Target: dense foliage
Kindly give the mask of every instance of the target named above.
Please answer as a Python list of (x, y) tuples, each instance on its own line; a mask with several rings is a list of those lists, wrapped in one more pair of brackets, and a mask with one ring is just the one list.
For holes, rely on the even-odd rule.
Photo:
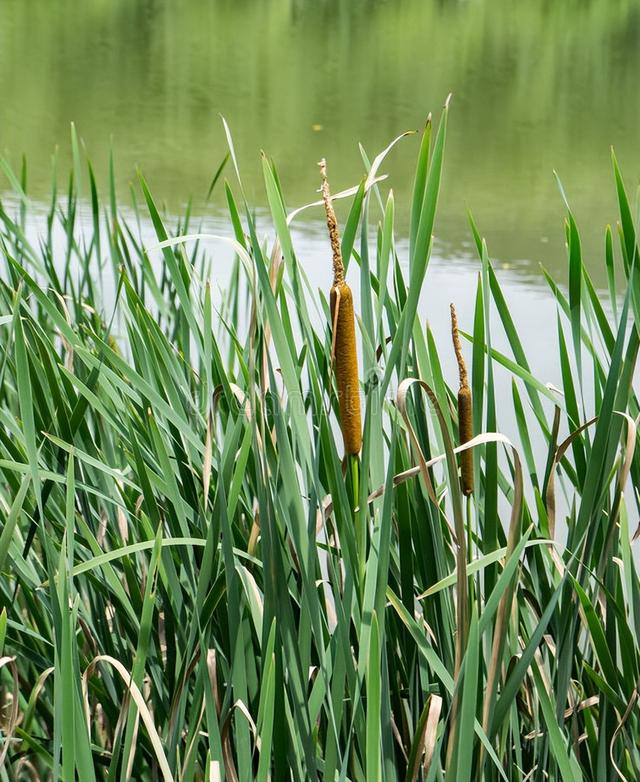
[[(439, 356), (453, 346), (438, 344), (420, 316), (419, 300), (426, 278), (443, 163), (447, 108), (435, 133), (428, 122), (420, 146), (409, 218), (408, 259), (396, 253), (393, 194), (385, 198), (377, 176), (385, 154), (377, 157), (351, 199), (341, 238), (348, 279), (359, 282), (363, 436), (361, 456), (343, 459), (331, 354), (328, 253), (326, 292), (311, 290), (292, 243), (288, 213), (275, 168), (263, 158), (264, 178), (276, 240), (262, 240), (244, 196), (232, 148), (227, 163), (235, 184), (223, 184), (222, 166), (211, 185), (227, 189), (229, 237), (207, 238), (188, 213), (171, 233), (142, 179), (132, 215), (119, 209), (113, 175), (103, 204), (74, 134), (74, 172), (64, 197), (55, 189), (39, 238), (23, 179), (9, 171), (17, 206), (0, 208), (0, 631), (2, 702), (1, 780), (367, 780), (604, 780), (640, 778), (638, 683), (640, 672), (640, 592), (632, 543), (640, 458), (635, 450), (638, 401), (633, 386), (640, 331), (638, 256), (634, 221), (614, 159), (621, 224), (605, 236), (608, 294), (597, 292), (583, 263), (576, 223), (567, 211), (568, 289), (547, 278), (558, 305), (557, 351), (564, 387), (551, 389), (533, 376), (486, 246), (472, 223), (480, 261), (475, 313), (464, 340), (473, 405), (475, 491), (465, 498), (458, 475), (456, 377), (445, 378)], [(513, 444), (501, 435), (495, 376), (497, 364), (512, 374), (512, 411), (520, 437)], [(221, 298), (211, 283), (212, 258), (224, 244), (234, 252), (233, 267)], [(510, 346), (509, 356), (492, 347), (496, 314)], [(150, 217), (157, 239), (145, 239), (139, 228)], [(85, 219), (79, 187), (92, 207)]]

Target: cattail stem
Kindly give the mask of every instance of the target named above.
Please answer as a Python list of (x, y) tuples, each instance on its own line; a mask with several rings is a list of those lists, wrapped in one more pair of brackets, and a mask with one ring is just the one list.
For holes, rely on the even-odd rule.
[(344, 266), (342, 257), (341, 246), (336, 216), (332, 203), (326, 169), (326, 162), (324, 158), (319, 163), (320, 171), (322, 182), (321, 186), (326, 215), (328, 230), (332, 251), (334, 279), (333, 280), (333, 287), (337, 287), (344, 282)]
[(360, 505), (360, 460), (358, 455), (350, 454), (345, 457), (343, 464), (343, 473), (346, 479), (346, 487), (349, 504), (352, 514), (355, 536), (357, 556), (357, 581), (362, 589), (365, 583), (366, 569), (366, 546), (367, 536), (366, 513)]
[(458, 368), (460, 386), (468, 386), (468, 379), (466, 367), (461, 347), (457, 317), (455, 306), (452, 302), (450, 306), (452, 330), (452, 337)]
[[(465, 363), (461, 348), (457, 318), (455, 306), (450, 304), (453, 343), (459, 372), (458, 411), (459, 439), (461, 446), (473, 438), (472, 400)], [(471, 449), (467, 449), (460, 454), (461, 477), (463, 494), (467, 496), (473, 493), (474, 488), (473, 457)]]
[(326, 164), (324, 159), (319, 163), (322, 180), (322, 192), (332, 250), (334, 279), (330, 294), (330, 301), (332, 332), (332, 364), (334, 361), (340, 412), (340, 421), (346, 455), (357, 455), (361, 448), (361, 437), (360, 390), (359, 385), (355, 325), (355, 317), (352, 292), (345, 280), (339, 233), (326, 173)]

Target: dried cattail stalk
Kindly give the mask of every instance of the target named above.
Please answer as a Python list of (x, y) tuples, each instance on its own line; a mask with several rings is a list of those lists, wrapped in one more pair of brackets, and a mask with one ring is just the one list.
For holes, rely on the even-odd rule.
[[(464, 444), (473, 438), (472, 404), (471, 391), (468, 383), (466, 367), (460, 343), (458, 325), (455, 306), (450, 304), (453, 343), (457, 361), (459, 373), (458, 410), (459, 433), (460, 445)], [(460, 454), (461, 477), (463, 494), (470, 495), (474, 488), (473, 457), (471, 449), (467, 449)]]
[(352, 293), (344, 278), (344, 270), (337, 222), (331, 199), (326, 173), (326, 164), (324, 159), (319, 163), (322, 180), (322, 190), (332, 251), (334, 276), (330, 296), (330, 304), (332, 324), (332, 356), (334, 361), (340, 413), (340, 421), (346, 455), (357, 455), (361, 448), (361, 418), (354, 308)]

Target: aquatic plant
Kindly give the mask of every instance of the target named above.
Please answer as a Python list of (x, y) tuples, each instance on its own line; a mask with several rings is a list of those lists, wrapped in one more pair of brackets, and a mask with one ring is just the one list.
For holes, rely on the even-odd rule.
[(346, 455), (357, 455), (361, 448), (361, 429), (360, 388), (358, 370), (354, 308), (352, 292), (345, 279), (336, 215), (332, 205), (329, 187), (326, 175), (326, 163), (323, 158), (320, 164), (323, 197), (332, 252), (334, 277), (330, 293), (330, 307), (332, 331), (332, 344), (331, 361), (335, 363), (335, 370), (340, 411), (340, 420)]
[[(459, 374), (459, 386), (457, 398), (458, 404), (458, 417), (459, 439), (461, 445), (468, 443), (473, 437), (472, 402), (466, 366), (460, 342), (459, 330), (455, 306), (450, 304), (452, 331), (452, 337)], [(470, 495), (473, 491), (474, 480), (473, 475), (473, 457), (471, 449), (466, 449), (460, 455), (462, 490), (464, 495)]]
[[(350, 199), (339, 250), (346, 272), (360, 281), (357, 316), (362, 362), (362, 435), (358, 469), (343, 474), (342, 413), (332, 374), (333, 333), (330, 301), (310, 287), (291, 238), (292, 222), (275, 168), (267, 156), (261, 161), (274, 235), (263, 238), (244, 193), (232, 144), (228, 155), (234, 183), (224, 181), (224, 160), (210, 186), (225, 188), (230, 230), (220, 238), (188, 211), (177, 221), (162, 215), (142, 177), (129, 211), (118, 204), (113, 161), (104, 199), (73, 132), (73, 172), (63, 196), (54, 181), (48, 213), (40, 220), (26, 190), (27, 176), (1, 165), (13, 192), (0, 205), (0, 695), (0, 779), (209, 780), (602, 780), (639, 778), (640, 590), (632, 541), (638, 509), (637, 395), (634, 384), (640, 322), (637, 232), (617, 164), (613, 161), (621, 222), (604, 236), (609, 292), (597, 291), (583, 259), (576, 221), (567, 206), (568, 287), (546, 277), (558, 309), (556, 350), (563, 387), (549, 387), (533, 375), (486, 244), (472, 221), (479, 273), (473, 320), (458, 332), (470, 352), (471, 431), (439, 357), (451, 344), (438, 345), (420, 314), (419, 298), (427, 277), (443, 163), (448, 106), (434, 135), (430, 118), (421, 137), (409, 215), (408, 254), (400, 257), (394, 234), (396, 203), (379, 172), (395, 142), (369, 163), (361, 184), (332, 198)], [(499, 432), (505, 411), (496, 404), (500, 371), (507, 374), (518, 437), (512, 442)], [(473, 452), (474, 493), (464, 495), (457, 456)], [(220, 295), (220, 247), (234, 255)], [(495, 349), (497, 322), (507, 338), (509, 353)]]

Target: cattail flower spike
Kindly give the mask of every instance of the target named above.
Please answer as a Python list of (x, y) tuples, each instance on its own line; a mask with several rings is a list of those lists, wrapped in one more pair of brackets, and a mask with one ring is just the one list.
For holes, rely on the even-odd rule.
[[(450, 306), (453, 344), (457, 362), (459, 375), (458, 408), (458, 420), (460, 445), (464, 444), (473, 438), (472, 401), (465, 362), (461, 348), (457, 318), (455, 307), (452, 303)], [(467, 496), (473, 493), (474, 487), (473, 458), (472, 449), (467, 449), (460, 454), (461, 477), (463, 495)]]
[(326, 171), (326, 163), (324, 159), (319, 164), (322, 181), (322, 192), (332, 253), (333, 267), (333, 284), (330, 291), (330, 299), (332, 334), (332, 363), (335, 368), (340, 414), (340, 421), (346, 455), (357, 455), (361, 448), (361, 430), (360, 396), (355, 327), (355, 318), (352, 292), (345, 280), (344, 268), (337, 222), (332, 203)]

